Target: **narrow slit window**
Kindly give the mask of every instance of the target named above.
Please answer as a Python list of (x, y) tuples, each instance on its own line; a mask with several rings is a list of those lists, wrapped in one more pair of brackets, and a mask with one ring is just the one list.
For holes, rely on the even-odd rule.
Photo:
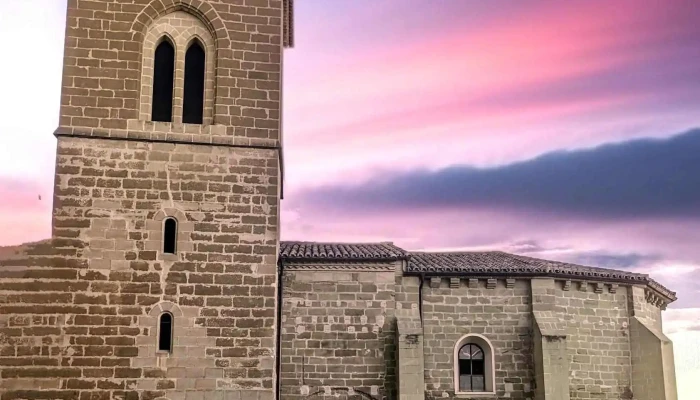
[(185, 57), (184, 101), (183, 108), (183, 122), (191, 124), (202, 124), (203, 120), (205, 85), (205, 52), (201, 44), (198, 40), (194, 40), (187, 50)]
[(459, 387), (461, 392), (486, 392), (486, 387), (485, 359), (484, 352), (479, 345), (473, 344), (465, 344), (459, 351)]
[(172, 314), (168, 313), (163, 313), (160, 317), (159, 325), (159, 329), (158, 350), (161, 351), (172, 352), (173, 332), (173, 318)]
[(152, 120), (162, 122), (172, 122), (173, 104), (174, 69), (175, 51), (173, 46), (167, 39), (163, 39), (156, 49), (154, 57), (153, 94), (152, 101)]
[(164, 223), (163, 246), (163, 252), (169, 254), (175, 254), (176, 250), (177, 230), (177, 221), (173, 218), (167, 218)]

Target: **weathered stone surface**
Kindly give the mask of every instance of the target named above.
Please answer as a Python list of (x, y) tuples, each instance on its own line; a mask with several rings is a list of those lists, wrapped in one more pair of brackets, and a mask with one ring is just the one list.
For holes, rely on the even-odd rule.
[(330, 397), (355, 398), (351, 393), (360, 392), (369, 394), (378, 399), (393, 399), (395, 390), (395, 343), (394, 308), (395, 279), (394, 271), (380, 272), (367, 272), (340, 269), (333, 271), (285, 271), (283, 279), (282, 354), (281, 394), (284, 399), (300, 399), (312, 394), (319, 397)]
[[(52, 240), (0, 250), (0, 399), (155, 400), (255, 400), (325, 398), (400, 400), (470, 397), (466, 392), (456, 395), (455, 354), (461, 339), (474, 336), (488, 344), (494, 391), (471, 398), (534, 399), (676, 399), (671, 342), (661, 333), (661, 312), (676, 295), (644, 275), (567, 265), (497, 252), (448, 254), (410, 253), (390, 243), (364, 244), (290, 243), (279, 249), (281, 49), (292, 42), (291, 0), (92, 0), (68, 1), (65, 60), (57, 147)], [(161, 40), (169, 40), (176, 46), (172, 122), (151, 121), (154, 50)], [(195, 37), (206, 52), (203, 124), (183, 124), (184, 50)], [(158, 350), (159, 320), (165, 314), (173, 316), (172, 350)], [(171, 219), (176, 220), (175, 252), (164, 252), (164, 232)]]
[[(281, 1), (194, 0), (76, 1), (68, 1), (65, 57), (56, 162), (52, 240), (0, 254), (0, 391), (2, 399), (225, 399), (273, 399), (275, 383), (276, 302), (280, 164), (278, 159), (283, 5)], [(206, 51), (204, 122), (200, 125), (182, 123), (184, 53), (190, 37), (197, 37)], [(173, 122), (152, 122), (150, 112), (153, 77), (153, 50), (164, 37), (176, 44)], [(166, 312), (173, 315), (172, 353), (157, 351), (158, 318)], [(175, 255), (163, 252), (164, 222), (168, 217), (177, 220)]]
[(564, 282), (558, 282), (555, 300), (555, 311), (565, 324), (567, 332), (567, 348), (571, 370), (570, 381), (571, 399), (621, 399), (630, 391), (631, 364), (630, 359), (629, 317), (627, 293), (623, 291), (612, 293), (600, 291), (596, 292), (592, 288), (600, 286), (587, 283), (581, 283), (588, 286), (585, 291), (564, 291)]
[(468, 334), (479, 334), (489, 339), (494, 346), (496, 367), (499, 372), (496, 375), (496, 392), (498, 396), (519, 399), (531, 398), (533, 374), (532, 368), (531, 315), (530, 297), (528, 280), (517, 280), (511, 288), (506, 288), (506, 280), (498, 280), (494, 289), (487, 288), (488, 280), (471, 278), (467, 287), (451, 288), (445, 279), (439, 288), (423, 285), (423, 306), (425, 377), (426, 395), (434, 398), (453, 397), (455, 392), (454, 367), (454, 356), (455, 347), (460, 338)]

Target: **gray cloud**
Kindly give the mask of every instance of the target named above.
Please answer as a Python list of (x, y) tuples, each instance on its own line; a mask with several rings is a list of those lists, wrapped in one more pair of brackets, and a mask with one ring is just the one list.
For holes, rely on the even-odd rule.
[(700, 217), (700, 129), (696, 129), (665, 139), (639, 139), (582, 150), (553, 152), (530, 160), (493, 168), (477, 168), (459, 165), (436, 171), (418, 170), (405, 173), (386, 174), (359, 186), (347, 186), (333, 185), (309, 190), (294, 196), (304, 204), (333, 210), (374, 212), (419, 210), (454, 209), (480, 207), (578, 215), (590, 218), (608, 218), (631, 219), (643, 217)]
[(623, 269), (628, 270), (636, 267), (645, 266), (663, 259), (661, 256), (655, 255), (633, 253), (625, 254), (615, 254), (604, 252), (581, 252), (583, 253), (572, 254), (571, 256), (567, 256), (565, 261), (577, 264), (597, 266), (602, 268), (619, 269)]
[(531, 239), (513, 242), (507, 246), (505, 250), (513, 253), (548, 259), (575, 264), (614, 269), (632, 270), (639, 267), (645, 267), (665, 259), (663, 256), (658, 254), (645, 254), (632, 252), (628, 253), (620, 253), (608, 250), (590, 251), (576, 251), (574, 247), (569, 246), (549, 247), (536, 240)]

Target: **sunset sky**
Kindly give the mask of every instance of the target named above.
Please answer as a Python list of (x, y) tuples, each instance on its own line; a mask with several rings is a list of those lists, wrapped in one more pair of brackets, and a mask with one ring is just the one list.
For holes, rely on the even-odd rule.
[[(700, 378), (700, 27), (700, 8), (694, 0), (535, 1), (299, 0), (295, 2), (295, 48), (285, 51), (284, 136), (286, 176), (282, 239), (337, 241), (391, 241), (410, 250), (497, 249), (546, 258), (647, 273), (677, 292), (680, 299), (665, 313), (666, 330), (676, 342), (679, 389), (690, 400), (690, 381)], [(25, 0), (0, 3), (0, 34), (24, 39), (5, 42), (0, 70), (0, 227), (0, 245), (49, 238), (55, 139), (52, 135), (58, 120), (65, 0)], [(18, 55), (22, 61), (9, 62), (8, 54)]]

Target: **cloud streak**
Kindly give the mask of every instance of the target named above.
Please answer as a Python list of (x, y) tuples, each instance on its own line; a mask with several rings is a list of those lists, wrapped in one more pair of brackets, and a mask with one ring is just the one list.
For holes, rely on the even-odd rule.
[(621, 0), (603, 5), (590, 1), (526, 4), (503, 1), (445, 1), (426, 9), (424, 2), (391, 0), (376, 2), (358, 0), (354, 7), (319, 1), (303, 2), (298, 11), (296, 48), (285, 53), (285, 136), (288, 188), (305, 186), (320, 181), (330, 182), (365, 176), (370, 168), (422, 167), (436, 168), (459, 163), (484, 166), (530, 158), (555, 149), (589, 147), (610, 141), (658, 135), (700, 125), (697, 110), (700, 106), (700, 58), (695, 51), (700, 33), (700, 9), (690, 0), (655, 1), (640, 8), (637, 1)]
[(433, 171), (419, 169), (376, 177), (360, 185), (330, 185), (300, 193), (301, 201), (320, 207), (376, 211), (401, 209), (408, 210), (425, 209), (502, 208), (577, 215), (595, 218), (700, 217), (700, 156), (700, 128), (666, 139), (640, 139), (583, 150), (552, 152), (530, 160), (492, 168), (477, 168), (459, 165)]

